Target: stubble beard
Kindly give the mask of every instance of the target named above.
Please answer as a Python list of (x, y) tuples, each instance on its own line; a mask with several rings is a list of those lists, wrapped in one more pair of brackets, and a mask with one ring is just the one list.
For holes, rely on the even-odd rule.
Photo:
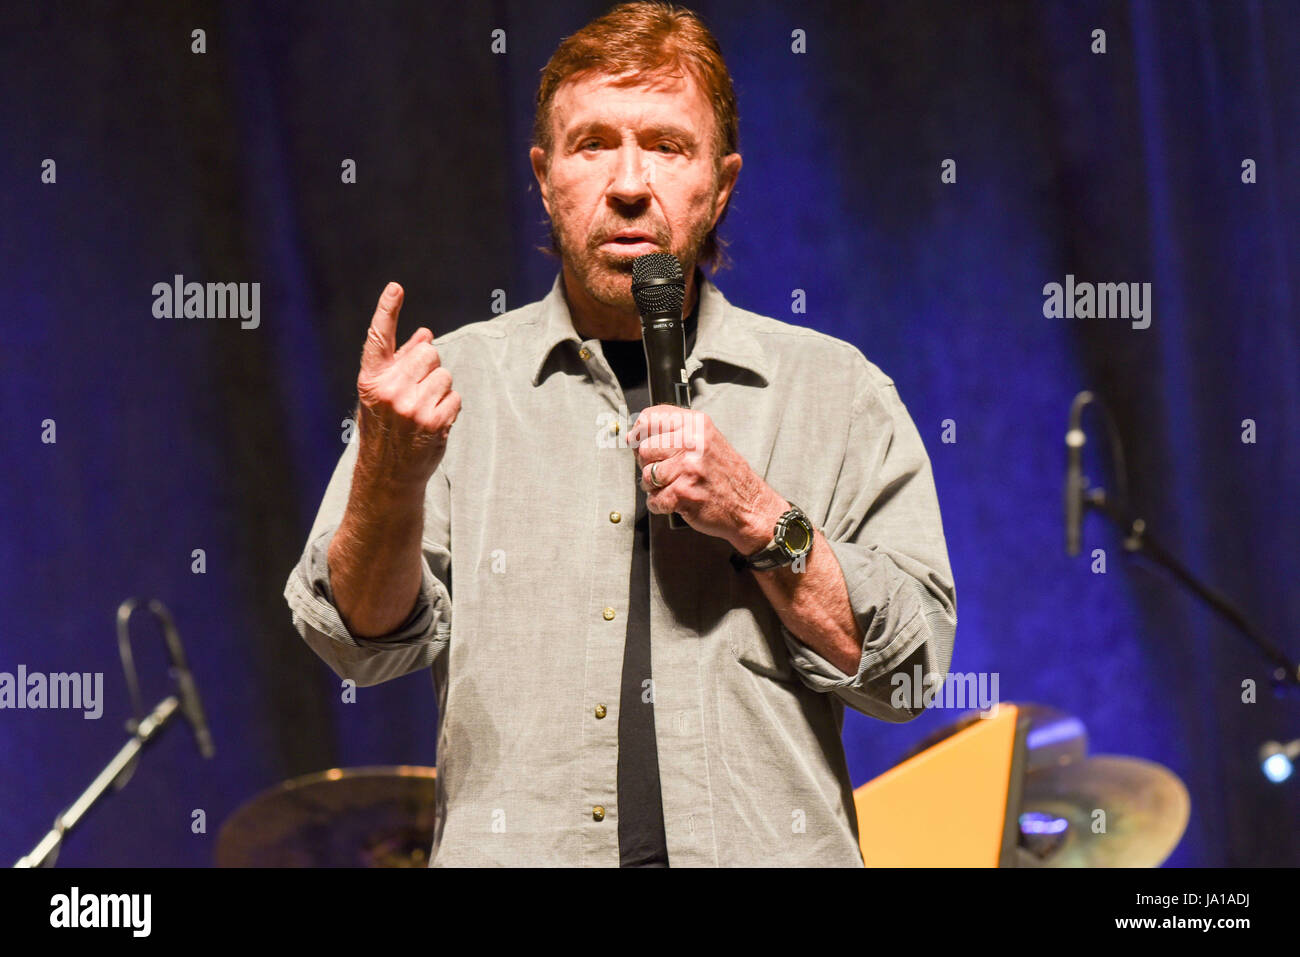
[[(566, 234), (562, 226), (551, 220), (552, 244), (559, 250), (562, 261), (578, 280), (589, 296), (603, 305), (630, 315), (636, 315), (638, 310), (631, 291), (634, 257), (606, 252), (599, 243), (600, 236), (576, 238)], [(702, 218), (682, 240), (668, 249), (681, 263), (684, 275), (690, 276), (710, 229), (708, 218)], [(643, 225), (631, 220), (619, 228), (642, 229), (655, 235), (662, 250), (665, 231), (655, 225)]]

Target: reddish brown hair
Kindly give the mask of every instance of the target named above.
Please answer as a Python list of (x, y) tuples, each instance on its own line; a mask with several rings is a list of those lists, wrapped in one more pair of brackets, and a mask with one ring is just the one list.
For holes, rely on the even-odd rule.
[[(627, 77), (629, 83), (647, 74), (690, 72), (712, 104), (715, 123), (714, 151), (715, 169), (719, 169), (723, 157), (738, 150), (738, 111), (733, 85), (716, 39), (694, 12), (663, 1), (621, 3), (562, 41), (542, 71), (533, 131), (533, 143), (549, 154), (552, 148), (551, 108), (557, 91), (564, 83), (582, 74), (604, 74)], [(704, 241), (699, 258), (702, 264), (716, 264), (721, 258), (722, 243), (716, 232), (726, 214), (726, 209)]]

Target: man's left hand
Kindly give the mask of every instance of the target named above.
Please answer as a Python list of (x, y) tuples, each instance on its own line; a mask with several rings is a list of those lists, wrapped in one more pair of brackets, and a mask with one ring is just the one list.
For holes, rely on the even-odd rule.
[(667, 405), (644, 408), (628, 433), (628, 442), (635, 445), (649, 511), (663, 514), (676, 512), (697, 531), (727, 540), (740, 554), (751, 555), (768, 544), (778, 519), (790, 505), (768, 485), (724, 437), (706, 413)]

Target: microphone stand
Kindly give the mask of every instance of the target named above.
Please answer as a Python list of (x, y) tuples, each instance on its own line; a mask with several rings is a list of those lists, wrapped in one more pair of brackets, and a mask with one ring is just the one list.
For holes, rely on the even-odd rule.
[(54, 864), (64, 836), (76, 826), (95, 803), (110, 790), (121, 790), (135, 771), (140, 753), (161, 731), (179, 710), (192, 720), (202, 756), (212, 758), (213, 750), (197, 694), (174, 623), (169, 612), (161, 602), (152, 599), (147, 608), (162, 623), (172, 665), (170, 670), (179, 687), (179, 695), (169, 695), (157, 704), (148, 715), (144, 715), (140, 701), (138, 677), (134, 666), (128, 627), (130, 616), (138, 604), (137, 599), (128, 599), (119, 606), (117, 617), (119, 650), (136, 716), (125, 723), (131, 737), (69, 808), (56, 817), (52, 829), (41, 839), (33, 850), (15, 863), (14, 868), (50, 867)]
[[(1127, 552), (1145, 556), (1164, 569), (1222, 619), (1231, 625), (1257, 648), (1275, 667), (1273, 677), (1275, 682), (1300, 688), (1300, 666), (1288, 659), (1283, 651), (1250, 623), (1239, 609), (1223, 595), (1203, 582), (1149, 533), (1145, 520), (1130, 513), (1127, 507), (1112, 501), (1102, 487), (1089, 488), (1087, 476), (1081, 477), (1078, 488), (1084, 513), (1091, 507), (1110, 520), (1124, 536), (1123, 545)], [(1117, 443), (1119, 438), (1116, 432), (1111, 438)]]

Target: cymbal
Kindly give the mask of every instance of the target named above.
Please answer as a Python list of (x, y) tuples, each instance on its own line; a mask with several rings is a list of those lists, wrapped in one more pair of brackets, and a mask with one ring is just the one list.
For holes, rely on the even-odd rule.
[(1055, 766), (1040, 768), (1026, 775), (1020, 815), (1021, 844), (1020, 865), (1042, 867), (1157, 867), (1172, 853), (1186, 829), (1190, 812), (1190, 798), (1184, 785), (1174, 772), (1154, 762), (1128, 756), (1100, 755)]
[(435, 817), (436, 770), (430, 767), (392, 766), (334, 769), (295, 778), (259, 794), (238, 808), (223, 824), (216, 844), (216, 862), (218, 867), (425, 867), (433, 841)]

